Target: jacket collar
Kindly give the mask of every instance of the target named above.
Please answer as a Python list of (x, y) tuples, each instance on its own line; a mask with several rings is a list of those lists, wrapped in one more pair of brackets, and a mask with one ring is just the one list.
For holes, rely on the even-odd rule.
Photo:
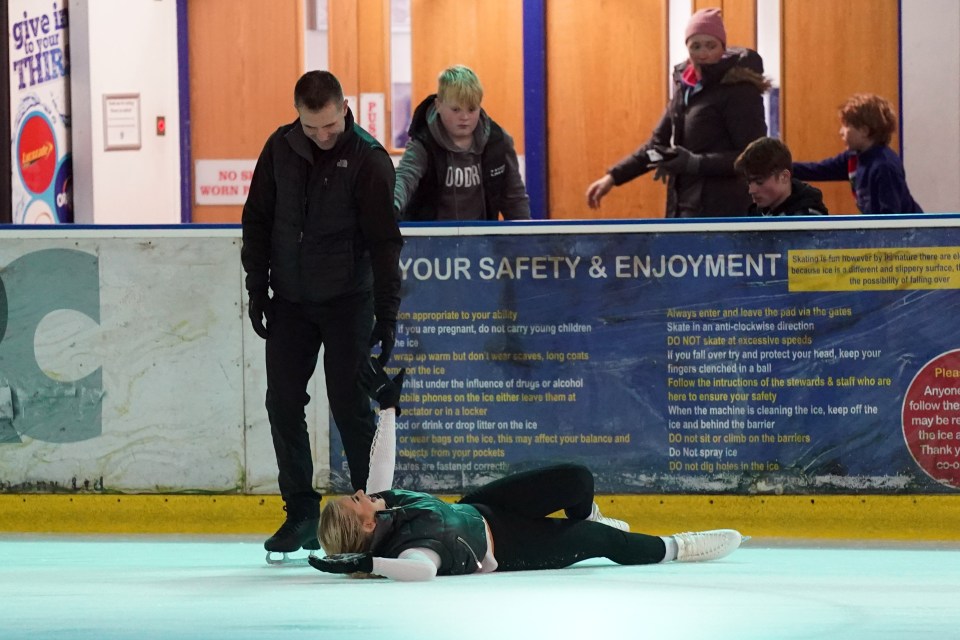
[(377, 550), (384, 540), (390, 537), (398, 523), (398, 518), (403, 512), (403, 508), (394, 507), (375, 512), (375, 527), (371, 543), (370, 549)]
[[(446, 132), (440, 120), (435, 104), (437, 94), (432, 94), (422, 101), (414, 111), (408, 133), (411, 138), (416, 137), (421, 131), (428, 131), (435, 141), (446, 150), (456, 152), (463, 151), (455, 145)], [(488, 141), (491, 133), (491, 119), (481, 106), (478, 124), (474, 132), (472, 145), (469, 150), (478, 154), (482, 152)]]
[[(714, 64), (702, 65), (701, 70), (701, 84), (705, 86), (720, 83), (728, 72), (735, 67), (742, 67), (763, 75), (763, 62), (761, 56), (754, 50), (736, 47), (731, 47), (726, 50), (720, 61)], [(681, 83), (683, 71), (690, 65), (689, 59), (674, 67), (674, 80)]]

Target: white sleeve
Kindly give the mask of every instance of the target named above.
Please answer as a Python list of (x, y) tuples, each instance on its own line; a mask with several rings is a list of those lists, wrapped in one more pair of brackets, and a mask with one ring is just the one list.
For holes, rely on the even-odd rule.
[(439, 555), (430, 549), (420, 548), (411, 548), (401, 552), (398, 558), (388, 558), (374, 557), (372, 573), (399, 581), (427, 581), (435, 577), (440, 566), (441, 562)]
[(367, 494), (375, 493), (388, 490), (393, 487), (396, 450), (396, 435), (395, 431), (396, 413), (394, 407), (379, 411), (377, 428), (371, 445), (369, 465), (369, 473), (366, 490)]

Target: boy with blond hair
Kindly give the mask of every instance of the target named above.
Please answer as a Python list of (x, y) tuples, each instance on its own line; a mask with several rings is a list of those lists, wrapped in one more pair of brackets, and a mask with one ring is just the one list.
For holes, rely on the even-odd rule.
[(797, 179), (815, 181), (830, 181), (849, 180), (860, 212), (864, 214), (923, 213), (921, 208), (911, 195), (906, 183), (905, 172), (899, 156), (888, 146), (897, 126), (896, 114), (888, 100), (874, 94), (856, 94), (840, 107), (839, 114), (841, 124), (839, 134), (848, 149), (837, 156), (817, 162), (798, 162), (793, 165), (793, 174)]
[(512, 138), (481, 107), (483, 89), (475, 73), (466, 66), (458, 65), (444, 70), (439, 76), (437, 93), (426, 98), (415, 110), (409, 131), (410, 139), (398, 166), (394, 200), (395, 213), (404, 221), (498, 220), (501, 214), (505, 220), (530, 219), (529, 203)]

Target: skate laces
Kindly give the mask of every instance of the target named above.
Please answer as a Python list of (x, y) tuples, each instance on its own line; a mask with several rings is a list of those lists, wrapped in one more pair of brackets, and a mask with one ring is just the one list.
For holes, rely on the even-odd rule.
[(677, 560), (683, 562), (690, 562), (717, 559), (728, 555), (738, 548), (743, 539), (738, 531), (727, 529), (705, 531), (676, 533), (672, 537), (676, 540), (678, 549), (677, 554)]

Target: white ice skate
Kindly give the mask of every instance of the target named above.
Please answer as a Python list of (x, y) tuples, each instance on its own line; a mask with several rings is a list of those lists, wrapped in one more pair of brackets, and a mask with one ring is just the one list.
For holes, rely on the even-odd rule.
[(676, 561), (681, 562), (697, 562), (718, 559), (726, 556), (738, 549), (742, 542), (750, 538), (743, 536), (737, 531), (730, 529), (721, 529), (696, 532), (687, 532), (675, 534), (671, 536), (676, 540), (678, 549)]

